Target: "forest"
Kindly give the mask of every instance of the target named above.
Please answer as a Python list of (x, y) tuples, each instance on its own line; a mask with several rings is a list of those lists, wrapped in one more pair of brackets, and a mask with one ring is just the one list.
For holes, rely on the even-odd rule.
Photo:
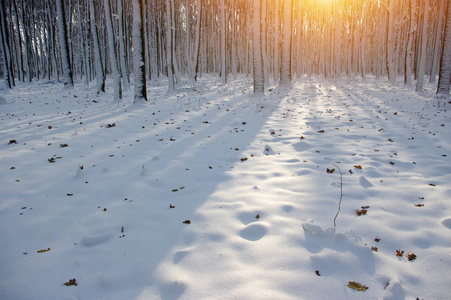
[(126, 300), (271, 299), (294, 300), (328, 299), (427, 300), (451, 297), (451, 95), (451, 0), (0, 0), (0, 299)]
[[(217, 74), (222, 84), (242, 73), (252, 77), (257, 91), (264, 91), (270, 80), (286, 82), (303, 76), (320, 75), (327, 79), (345, 76), (365, 76), (387, 77), (393, 84), (398, 76), (403, 76), (405, 85), (415, 85), (418, 92), (422, 91), (424, 79), (435, 82), (439, 73), (444, 43), (448, 0), (298, 0), (294, 1), (272, 0), (157, 0), (153, 1), (93, 0), (48, 0), (44, 1), (4, 0), (1, 7), (2, 59), (1, 77), (6, 79), (9, 87), (14, 86), (16, 80), (26, 82), (43, 79), (56, 79), (72, 84), (74, 79), (86, 85), (95, 80), (99, 91), (104, 91), (106, 76), (115, 78), (115, 98), (121, 98), (121, 89), (130, 89), (135, 67), (140, 70), (139, 81), (165, 76), (169, 78), (168, 89), (173, 90), (185, 75), (192, 81), (203, 74)], [(140, 56), (135, 63), (134, 56)]]

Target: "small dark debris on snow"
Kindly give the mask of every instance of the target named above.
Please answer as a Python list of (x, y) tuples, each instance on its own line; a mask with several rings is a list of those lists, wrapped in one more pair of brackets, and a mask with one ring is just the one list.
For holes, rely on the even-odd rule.
[(182, 222), (185, 224), (191, 224), (191, 221), (190, 220), (186, 220)]
[(60, 144), (60, 147), (63, 148), (68, 147), (68, 144)]
[(78, 286), (78, 285), (75, 278), (71, 279), (67, 282), (63, 284), (66, 286)]
[(116, 126), (116, 123), (115, 122), (111, 124), (107, 124), (106, 128), (111, 128)]
[(315, 272), (317, 276), (321, 276), (319, 270), (316, 270)]
[(8, 144), (8, 145), (13, 144), (17, 144), (18, 143), (17, 140), (13, 139), (11, 139)]

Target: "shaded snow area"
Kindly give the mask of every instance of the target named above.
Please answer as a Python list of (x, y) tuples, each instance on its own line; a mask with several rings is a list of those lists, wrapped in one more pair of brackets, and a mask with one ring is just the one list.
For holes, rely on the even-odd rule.
[[(345, 80), (334, 82), (305, 78), (294, 84), (290, 92), (273, 88), (263, 96), (252, 96), (251, 79), (232, 80), (225, 86), (217, 84), (217, 77), (204, 77), (194, 87), (180, 87), (176, 93), (167, 95), (167, 82), (149, 82), (149, 104), (133, 105), (130, 91), (120, 105), (114, 104), (111, 93), (97, 97), (95, 86), (85, 87), (80, 83), (71, 91), (62, 91), (62, 85), (41, 82), (20, 86), (3, 96), (6, 102), (0, 106), (0, 189), (0, 299), (401, 299), (447, 299), (451, 293), (451, 124), (449, 100), (437, 100), (431, 85), (422, 97), (401, 85), (389, 86), (386, 82), (369, 79), (364, 82)], [(341, 196), (341, 208), (334, 224)]]

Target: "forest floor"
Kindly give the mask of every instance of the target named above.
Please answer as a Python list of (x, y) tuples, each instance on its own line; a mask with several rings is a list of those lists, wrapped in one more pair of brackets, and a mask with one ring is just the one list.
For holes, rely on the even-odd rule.
[(94, 84), (88, 87), (79, 82), (73, 91), (62, 91), (62, 84), (42, 81), (20, 86), (5, 94), (6, 104), (0, 105), (0, 299), (373, 299), (447, 299), (451, 293), (451, 124), (450, 102), (436, 100), (433, 86), (428, 86), (421, 96), (401, 84), (393, 85), (377, 79), (327, 81), (316, 78), (302, 78), (288, 91), (272, 88), (263, 96), (252, 96), (251, 79), (241, 78), (220, 86), (217, 78), (206, 76), (193, 86), (179, 87), (176, 93), (168, 95), (166, 81), (155, 81), (148, 84), (149, 104), (132, 105), (133, 91), (125, 92), (123, 103), (113, 103), (110, 85), (107, 94), (97, 97)]

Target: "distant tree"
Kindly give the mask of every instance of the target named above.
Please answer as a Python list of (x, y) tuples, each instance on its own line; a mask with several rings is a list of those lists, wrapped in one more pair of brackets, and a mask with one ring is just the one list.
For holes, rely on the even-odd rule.
[(291, 86), (291, 52), (292, 42), (291, 44), (292, 38), (292, 0), (283, 0), (283, 20), (282, 43), (281, 71), (280, 84), (282, 86)]
[(261, 35), (261, 0), (253, 0), (253, 37), (252, 41), (253, 45), (253, 80), (254, 94), (264, 93), (264, 85), (263, 62), (262, 58)]
[(444, 41), (440, 67), (439, 80), (437, 90), (437, 96), (444, 96), (448, 97), (450, 92), (451, 70), (451, 0), (448, 0), (445, 33), (445, 37)]
[(112, 21), (111, 8), (109, 0), (104, 0), (104, 4), (106, 24), (108, 40), (108, 46), (111, 70), (113, 76), (114, 84), (114, 100), (119, 101), (122, 97), (122, 87), (117, 63), (117, 59), (115, 49), (114, 33), (113, 28)]
[(94, 51), (95, 64), (97, 83), (97, 93), (105, 92), (105, 76), (103, 62), (100, 49), (99, 42), (98, 28), (95, 16), (96, 16), (96, 12), (94, 4), (94, 0), (90, 0), (90, 12), (91, 30), (94, 46), (93, 53)]
[(0, 21), (1, 47), (3, 57), (5, 77), (9, 88), (11, 88), (15, 85), (13, 72), (12, 67), (12, 62), (9, 41), (9, 37), (6, 19), (6, 6), (5, 1), (1, 1), (0, 8)]
[(420, 53), (419, 56), (419, 60), (420, 62), (418, 68), (418, 75), (417, 79), (416, 92), (421, 93), (423, 93), (424, 80), (424, 76), (426, 71), (426, 67), (427, 45), (427, 31), (428, 27), (429, 5), (429, 0), (424, 0), (423, 21), (422, 32)]
[(146, 18), (145, 17), (145, 10), (146, 6), (144, 0), (133, 0), (133, 57), (134, 79), (134, 103), (138, 103), (143, 101), (147, 101), (146, 76), (146, 66), (145, 43), (145, 30), (144, 26)]
[(74, 86), (73, 74), (70, 61), (69, 53), (68, 32), (65, 14), (65, 8), (63, 0), (56, 0), (56, 3), (58, 18), (59, 43), (63, 70), (63, 82), (65, 87)]

